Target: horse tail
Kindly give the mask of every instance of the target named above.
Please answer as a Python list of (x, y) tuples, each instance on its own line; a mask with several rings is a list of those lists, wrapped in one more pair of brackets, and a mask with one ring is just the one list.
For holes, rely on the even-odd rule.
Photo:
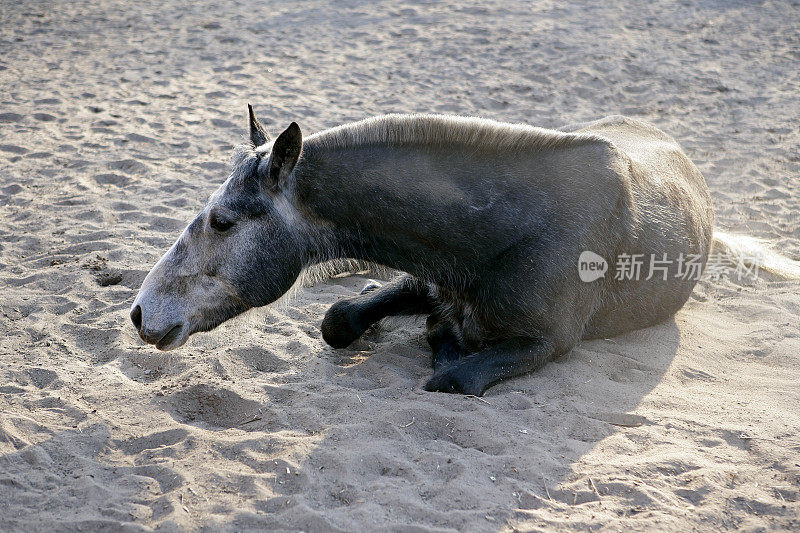
[(729, 256), (730, 260), (737, 264), (742, 264), (750, 268), (755, 267), (787, 280), (800, 279), (800, 261), (794, 260), (773, 250), (768, 247), (768, 241), (744, 235), (736, 235), (716, 230), (713, 235), (712, 248), (712, 254), (721, 253)]

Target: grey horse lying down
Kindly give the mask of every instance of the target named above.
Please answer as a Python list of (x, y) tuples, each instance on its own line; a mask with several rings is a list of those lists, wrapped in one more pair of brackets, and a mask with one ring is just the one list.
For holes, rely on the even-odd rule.
[(389, 315), (425, 314), (434, 370), (425, 390), (479, 395), (498, 381), (532, 371), (569, 350), (581, 339), (605, 338), (658, 323), (673, 315), (687, 300), (708, 257), (712, 239), (713, 214), (705, 179), (672, 138), (643, 121), (617, 116), (557, 130), (473, 118), (433, 115), (386, 115), (326, 130), (303, 139), (296, 122), (272, 141), (250, 108), (250, 146), (237, 148), (233, 172), (147, 276), (132, 307), (131, 318), (142, 339), (164, 351), (183, 345), (194, 332), (207, 331), (251, 308), (270, 304), (290, 289), (304, 269), (326, 261), (349, 258), (383, 265), (407, 273), (379, 288), (339, 301), (329, 309), (322, 323), (323, 339), (334, 348), (346, 347), (376, 322)]

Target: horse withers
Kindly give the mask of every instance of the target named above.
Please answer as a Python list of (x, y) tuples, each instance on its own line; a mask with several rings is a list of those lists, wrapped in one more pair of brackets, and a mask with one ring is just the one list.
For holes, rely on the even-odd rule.
[(386, 115), (325, 130), (304, 139), (295, 122), (272, 141), (250, 108), (250, 144), (236, 149), (232, 173), (147, 276), (132, 307), (131, 318), (142, 339), (165, 351), (183, 345), (194, 332), (206, 331), (251, 308), (267, 305), (285, 294), (307, 268), (328, 261), (351, 258), (406, 272), (394, 281), (333, 304), (321, 325), (324, 340), (334, 348), (347, 347), (374, 323), (389, 315), (425, 314), (434, 370), (425, 390), (481, 395), (493, 383), (534, 370), (569, 350), (581, 339), (609, 337), (661, 322), (676, 312), (690, 296), (698, 276), (687, 275), (689, 258), (702, 269), (712, 242), (713, 215), (705, 179), (672, 138), (643, 121), (617, 116), (557, 130), (464, 117), (435, 115)]

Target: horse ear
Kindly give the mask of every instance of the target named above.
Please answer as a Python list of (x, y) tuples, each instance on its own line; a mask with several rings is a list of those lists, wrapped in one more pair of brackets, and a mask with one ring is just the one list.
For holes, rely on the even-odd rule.
[(251, 104), (248, 104), (249, 120), (250, 140), (254, 147), (261, 146), (269, 140), (269, 136), (265, 129), (255, 116), (253, 108)]
[(268, 176), (271, 187), (275, 187), (281, 184), (290, 175), (299, 159), (302, 149), (302, 134), (297, 122), (292, 122), (287, 129), (278, 136), (273, 145), (268, 165)]

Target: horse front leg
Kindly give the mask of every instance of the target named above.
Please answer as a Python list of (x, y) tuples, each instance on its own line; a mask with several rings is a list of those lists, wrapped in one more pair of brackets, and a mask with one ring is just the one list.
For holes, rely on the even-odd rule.
[(339, 301), (332, 305), (326, 313), (321, 326), (322, 336), (326, 343), (335, 348), (343, 348), (348, 346), (362, 335), (369, 327), (387, 316), (431, 313), (434, 306), (433, 297), (428, 284), (408, 274), (405, 274), (383, 286), (367, 285), (359, 295)]
[(458, 358), (451, 363), (442, 365), (437, 369), (424, 387), (425, 391), (455, 393), (481, 396), (486, 389), (499, 381), (534, 371), (545, 365), (554, 355), (553, 344), (544, 338), (514, 338), (498, 342), (480, 351)]

